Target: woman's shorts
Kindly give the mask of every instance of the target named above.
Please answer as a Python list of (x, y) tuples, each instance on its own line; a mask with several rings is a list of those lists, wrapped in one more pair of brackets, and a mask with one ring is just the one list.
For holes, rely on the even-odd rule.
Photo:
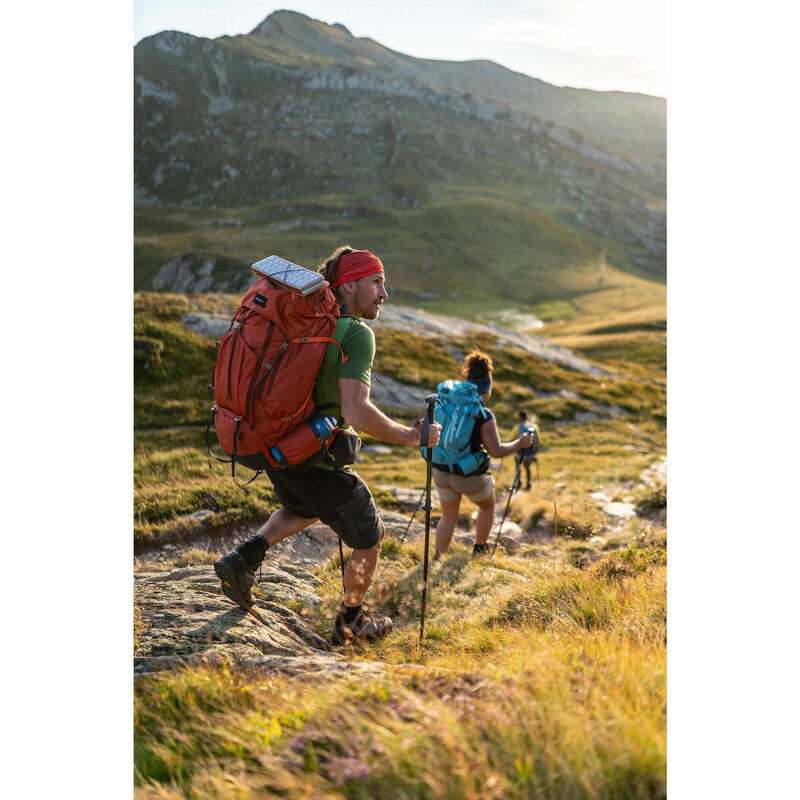
[(441, 502), (453, 501), (464, 495), (473, 502), (477, 503), (486, 499), (493, 495), (494, 489), (494, 481), (492, 475), (488, 472), (480, 475), (464, 476), (455, 475), (433, 467), (432, 472), (436, 488)]

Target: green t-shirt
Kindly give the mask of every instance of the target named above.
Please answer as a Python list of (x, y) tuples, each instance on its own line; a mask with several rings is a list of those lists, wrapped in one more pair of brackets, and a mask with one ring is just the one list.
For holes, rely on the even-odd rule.
[[(341, 422), (341, 399), (338, 381), (343, 378), (358, 379), (369, 385), (371, 370), (375, 352), (375, 340), (373, 332), (369, 327), (358, 319), (353, 317), (340, 317), (333, 338), (341, 345), (341, 349), (334, 343), (328, 344), (313, 394), (314, 401), (322, 416), (336, 415)], [(331, 402), (334, 407), (320, 408)], [(347, 360), (342, 361), (342, 350)]]

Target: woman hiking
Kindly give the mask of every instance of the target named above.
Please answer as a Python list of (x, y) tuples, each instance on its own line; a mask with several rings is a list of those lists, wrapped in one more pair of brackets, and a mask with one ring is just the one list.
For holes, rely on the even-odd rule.
[(473, 557), (487, 552), (487, 543), (494, 520), (495, 495), (489, 457), (500, 458), (531, 445), (531, 434), (527, 433), (510, 442), (501, 443), (494, 414), (484, 405), (491, 394), (493, 365), (490, 357), (477, 349), (465, 357), (462, 367), (462, 381), (448, 381), (439, 385), (439, 396), (442, 406), (437, 410), (436, 419), (443, 427), (439, 444), (433, 451), (433, 477), (441, 505), (441, 518), (435, 530), (436, 561), (448, 550), (457, 520), (462, 496), (466, 497), (478, 506)]

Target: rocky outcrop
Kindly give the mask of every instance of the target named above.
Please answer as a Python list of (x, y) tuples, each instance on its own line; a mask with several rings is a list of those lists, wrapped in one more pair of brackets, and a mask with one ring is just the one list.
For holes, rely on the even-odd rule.
[(419, 411), (424, 405), (424, 398), (432, 391), (423, 387), (418, 387), (405, 384), (390, 377), (373, 371), (370, 392), (370, 399), (380, 406), (398, 411), (409, 412)]
[(232, 315), (228, 315), (212, 314), (199, 312), (200, 313), (186, 313), (181, 316), (181, 321), (185, 327), (206, 338), (217, 339), (226, 333), (229, 328), (231, 323)]
[(472, 333), (486, 333), (493, 337), (499, 346), (504, 348), (519, 349), (546, 360), (580, 372), (595, 376), (609, 375), (609, 372), (591, 364), (562, 346), (556, 345), (543, 337), (512, 330), (496, 325), (487, 325), (435, 314), (410, 307), (391, 304), (382, 308), (379, 318), (368, 323), (373, 329), (391, 328), (409, 331), (419, 336), (442, 340), (455, 335), (457, 336)]
[[(240, 666), (287, 675), (303, 675), (305, 679), (379, 672), (379, 665), (346, 661), (324, 638), (309, 628), (306, 620), (294, 609), (317, 606), (320, 600), (316, 592), (321, 581), (309, 571), (295, 564), (300, 553), (313, 557), (301, 559), (318, 565), (338, 554), (338, 537), (327, 525), (316, 523), (302, 532), (275, 545), (257, 576), (254, 608), (249, 612), (238, 607), (221, 593), (219, 580), (210, 564), (163, 570), (156, 558), (140, 562), (134, 574), (135, 638), (134, 672), (140, 674), (188, 665), (234, 662)], [(424, 535), (424, 524), (419, 513), (411, 524), (408, 515), (390, 511), (381, 511), (388, 538), (415, 540)], [(252, 534), (241, 530), (235, 538), (216, 541), (222, 551)], [(172, 544), (169, 553), (173, 558), (180, 548)]]
[[(595, 376), (606, 376), (611, 374), (606, 370), (591, 364), (566, 348), (551, 342), (543, 337), (509, 329), (496, 325), (487, 325), (468, 321), (454, 317), (439, 315), (410, 307), (391, 304), (382, 308), (379, 318), (367, 322), (374, 329), (399, 329), (427, 338), (443, 341), (453, 336), (459, 336), (471, 333), (486, 333), (493, 337), (500, 347), (520, 350), (576, 371)], [(371, 395), (373, 401), (399, 410), (414, 411), (422, 408), (424, 397), (436, 387), (417, 387), (404, 384), (389, 377), (378, 374), (372, 384)], [(217, 339), (229, 328), (230, 316), (199, 313), (187, 313), (182, 316), (183, 325), (204, 336)], [(612, 417), (624, 414), (624, 410), (615, 406), (605, 408)]]
[(292, 662), (285, 659), (302, 658), (305, 664), (317, 664), (316, 669), (323, 670), (328, 659), (333, 658), (327, 641), (308, 628), (302, 617), (288, 607), (297, 604), (317, 605), (320, 601), (314, 590), (321, 581), (300, 567), (268, 565), (263, 566), (255, 608), (249, 613), (236, 606), (221, 593), (219, 580), (210, 565), (192, 566), (163, 572), (151, 568), (135, 572), (134, 599), (138, 623), (134, 664), (136, 672), (146, 672), (183, 663), (232, 661), (252, 663), (278, 657), (289, 667)]
[[(220, 291), (244, 291), (255, 278), (244, 263), (229, 259), (223, 259), (202, 254), (184, 253), (162, 265), (151, 280), (153, 290), (177, 293)], [(232, 271), (236, 277), (229, 277)]]

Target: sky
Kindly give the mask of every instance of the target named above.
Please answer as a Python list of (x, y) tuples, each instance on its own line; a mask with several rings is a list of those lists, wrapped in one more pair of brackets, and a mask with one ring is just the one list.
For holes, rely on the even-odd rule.
[(209, 38), (247, 33), (276, 9), (291, 9), (331, 24), (343, 23), (354, 36), (371, 38), (392, 49), (417, 57), (451, 60), (487, 59), (557, 86), (638, 92), (666, 97), (667, 90), (666, 61), (667, 0), (444, 0), (437, 2), (382, 0), (363, 1), (351, 0), (288, 0), (283, 5), (251, 0), (134, 0), (134, 43), (161, 30), (173, 29)]

